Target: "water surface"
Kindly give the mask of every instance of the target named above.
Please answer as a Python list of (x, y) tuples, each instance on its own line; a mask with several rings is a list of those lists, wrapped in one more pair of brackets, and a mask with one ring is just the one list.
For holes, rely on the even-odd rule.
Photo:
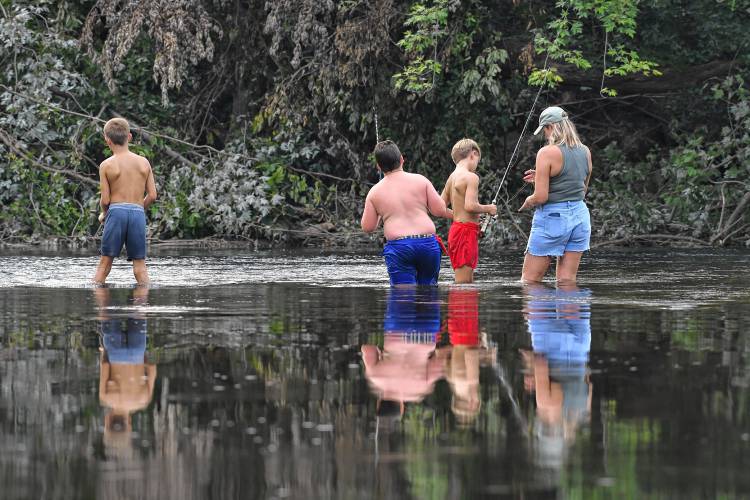
[(380, 256), (314, 252), (163, 254), (150, 259), (154, 287), (133, 289), (128, 265), (116, 265), (108, 289), (93, 289), (86, 285), (97, 259), (80, 255), (0, 255), (0, 392), (0, 473), (4, 498), (545, 498), (662, 498), (747, 497), (750, 491), (746, 465), (750, 457), (749, 392), (750, 259), (743, 251), (598, 251), (584, 260), (579, 288), (522, 287), (516, 282), (521, 257), (510, 254), (483, 255), (476, 287), (454, 287), (446, 269), (437, 290), (390, 290)]

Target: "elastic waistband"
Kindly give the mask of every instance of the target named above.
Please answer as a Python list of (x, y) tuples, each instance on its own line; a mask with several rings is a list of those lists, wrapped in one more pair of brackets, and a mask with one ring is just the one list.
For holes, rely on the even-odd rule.
[(136, 210), (144, 211), (144, 208), (140, 205), (132, 203), (113, 203), (109, 205), (109, 210), (115, 209)]
[(435, 238), (436, 234), (420, 234), (418, 235), (411, 235), (403, 236), (389, 240), (387, 241), (390, 242), (411, 239)]
[(456, 225), (469, 227), (471, 228), (480, 229), (480, 225), (478, 223), (470, 222), (466, 222), (454, 221), (453, 220), (452, 225)]

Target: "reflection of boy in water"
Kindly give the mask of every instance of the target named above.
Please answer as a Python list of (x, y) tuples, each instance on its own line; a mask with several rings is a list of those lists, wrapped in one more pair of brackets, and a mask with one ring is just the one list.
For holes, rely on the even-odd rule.
[(521, 351), (527, 373), (525, 380), (526, 390), (536, 395), (540, 460), (546, 465), (559, 469), (567, 446), (572, 444), (579, 425), (590, 417), (592, 389), (586, 367), (591, 341), (590, 318), (590, 291), (578, 289), (574, 286), (559, 286), (557, 290), (538, 285), (530, 285), (524, 288), (526, 297), (524, 310), (534, 352)]
[(451, 347), (450, 354), (446, 366), (446, 377), (453, 391), (452, 410), (459, 423), (465, 425), (471, 424), (479, 413), (481, 402), (479, 390), (480, 361), (494, 358), (494, 354), (488, 351), (482, 340), (484, 334), (480, 334), (478, 300), (480, 291), (472, 289), (455, 288), (450, 290), (448, 298), (448, 316), (447, 325)]
[[(156, 376), (156, 365), (145, 363), (146, 338), (147, 328), (146, 319), (136, 314), (130, 315), (126, 318), (110, 318), (107, 312), (110, 300), (110, 291), (106, 288), (96, 288), (94, 291), (99, 309), (99, 317), (102, 341), (99, 387), (99, 396), (101, 404), (112, 410), (105, 416), (105, 440), (112, 441), (119, 440), (131, 431), (131, 414), (148, 406), (152, 398)], [(141, 305), (146, 303), (148, 296), (148, 287), (136, 287), (133, 293), (133, 305)]]
[(382, 351), (375, 345), (362, 345), (361, 351), (365, 369), (365, 375), (373, 391), (378, 397), (377, 410), (379, 415), (386, 413), (403, 414), (405, 402), (418, 402), (431, 392), (436, 381), (443, 377), (443, 364), (436, 350), (437, 337), (440, 330), (440, 307), (436, 288), (392, 288), (389, 293), (384, 323), (384, 338)]

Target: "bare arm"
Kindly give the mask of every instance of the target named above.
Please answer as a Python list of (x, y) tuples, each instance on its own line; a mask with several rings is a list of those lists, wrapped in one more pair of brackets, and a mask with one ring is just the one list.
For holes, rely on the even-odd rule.
[(447, 206), (451, 204), (452, 177), (451, 179), (451, 176), (447, 181), (441, 194), (441, 197)]
[(103, 403), (106, 398), (107, 392), (107, 384), (109, 380), (110, 372), (110, 363), (105, 360), (104, 352), (101, 356), (100, 372), (99, 383), (99, 398)]
[(371, 200), (372, 189), (366, 197), (364, 211), (361, 220), (361, 227), (364, 232), (369, 233), (376, 230), (380, 222), (380, 218)]
[(149, 397), (149, 401), (151, 401), (153, 394), (155, 383), (157, 370), (156, 365), (152, 364), (146, 364), (145, 367)]
[(144, 209), (148, 208), (157, 198), (157, 194), (153, 172), (153, 171), (150, 165), (147, 161), (149, 171), (146, 184), (146, 189), (147, 193), (143, 201)]
[(464, 208), (467, 212), (480, 214), (483, 213), (490, 213), (491, 215), (495, 215), (497, 210), (495, 205), (483, 205), (478, 202), (478, 187), (479, 179), (477, 175), (473, 174), (468, 176), (467, 181), (466, 190), (464, 198)]
[(106, 173), (107, 166), (104, 162), (100, 166), (99, 170), (100, 184), (100, 204), (102, 212), (105, 213), (107, 212), (111, 199), (111, 194), (109, 182)]
[(591, 155), (590, 151), (588, 147), (584, 146), (586, 150), (588, 163), (588, 174), (585, 181), (584, 193), (585, 195), (588, 191), (589, 185), (592, 173), (593, 168)]
[(537, 153), (534, 178), (534, 193), (527, 197), (519, 211), (546, 203), (549, 195), (549, 185), (552, 157), (552, 150), (545, 146)]
[(433, 185), (425, 178), (427, 194), (427, 206), (430, 213), (434, 216), (452, 219), (452, 211), (448, 210), (444, 198), (439, 195)]

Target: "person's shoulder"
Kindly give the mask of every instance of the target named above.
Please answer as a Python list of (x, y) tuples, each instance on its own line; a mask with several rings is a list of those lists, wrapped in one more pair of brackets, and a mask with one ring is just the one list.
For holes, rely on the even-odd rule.
[(479, 180), (479, 177), (477, 173), (466, 170), (455, 171), (456, 176), (458, 180), (466, 182), (475, 180)]
[(111, 157), (106, 158), (100, 163), (99, 167), (100, 171), (103, 171), (107, 169), (107, 167), (111, 165), (113, 161), (113, 156), (109, 156)]
[(562, 151), (558, 145), (553, 144), (549, 144), (542, 147), (537, 153), (537, 157), (562, 157)]
[(377, 193), (380, 189), (383, 183), (383, 182), (382, 178), (379, 182), (373, 185), (372, 185), (368, 191), (367, 196), (369, 198)]
[(432, 185), (431, 181), (427, 177), (423, 175), (418, 173), (408, 172), (404, 172), (406, 178), (410, 183), (427, 184)]
[(139, 165), (144, 166), (150, 167), (150, 163), (148, 159), (144, 156), (142, 155), (131, 151), (132, 158), (136, 160)]

